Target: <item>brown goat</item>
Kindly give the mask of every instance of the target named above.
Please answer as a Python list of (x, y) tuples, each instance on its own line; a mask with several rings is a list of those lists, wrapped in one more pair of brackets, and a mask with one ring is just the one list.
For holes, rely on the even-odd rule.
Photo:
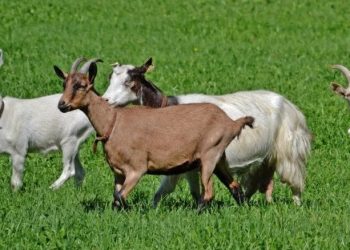
[(228, 188), (237, 202), (242, 203), (243, 197), (239, 185), (232, 179), (224, 159), (224, 150), (233, 139), (240, 134), (242, 128), (246, 125), (252, 127), (253, 117), (246, 117), (233, 121), (219, 108), (211, 104), (190, 104), (173, 106), (160, 109), (153, 109), (142, 107), (113, 108), (95, 92), (93, 84), (97, 71), (96, 60), (92, 59), (83, 65), (79, 73), (74, 71), (69, 74), (64, 73), (56, 66), (54, 67), (57, 75), (64, 80), (64, 92), (59, 102), (58, 107), (62, 112), (66, 112), (77, 109), (82, 110), (87, 116), (100, 137), (98, 139), (103, 142), (105, 154), (108, 162), (115, 175), (114, 207), (126, 207), (126, 197), (144, 174), (176, 174), (191, 170), (195, 168), (200, 168), (203, 191), (200, 208), (204, 207), (213, 197), (212, 184), (212, 174), (215, 173), (223, 184)]

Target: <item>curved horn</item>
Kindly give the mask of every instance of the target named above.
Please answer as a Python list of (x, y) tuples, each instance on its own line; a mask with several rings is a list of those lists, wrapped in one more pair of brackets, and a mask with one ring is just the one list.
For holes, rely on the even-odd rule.
[(345, 66), (341, 65), (332, 65), (333, 70), (334, 69), (337, 69), (341, 71), (342, 73), (346, 78), (348, 82), (348, 83), (350, 87), (350, 72)]
[(82, 73), (86, 74), (88, 71), (91, 64), (91, 63), (104, 62), (100, 59), (96, 58), (92, 59), (91, 59), (86, 62), (80, 69), (79, 72)]
[(86, 61), (86, 58), (82, 57), (81, 57), (77, 59), (76, 59), (73, 64), (72, 64), (70, 73), (73, 73), (77, 71), (77, 69), (81, 62)]

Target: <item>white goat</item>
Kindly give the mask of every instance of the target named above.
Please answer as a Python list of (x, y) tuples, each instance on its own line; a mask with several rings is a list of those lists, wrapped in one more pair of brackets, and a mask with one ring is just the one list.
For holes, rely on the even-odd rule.
[[(13, 170), (11, 180), (11, 185), (15, 190), (20, 188), (23, 184), (23, 175), (25, 158), (28, 151), (32, 151), (36, 150), (45, 153), (54, 150), (62, 150), (63, 154), (63, 163), (64, 167), (61, 175), (51, 186), (52, 189), (57, 189), (68, 179), (72, 176), (75, 176), (77, 183), (80, 184), (84, 177), (84, 171), (79, 160), (78, 152), (80, 144), (94, 131), (87, 117), (80, 111), (76, 111), (64, 114), (57, 109), (57, 104), (62, 94), (56, 94), (39, 98), (29, 99), (19, 99), (8, 97), (0, 98), (0, 153), (8, 153), (11, 157)], [(74, 70), (79, 65), (81, 61), (76, 61)]]
[[(348, 103), (350, 106), (350, 71), (345, 66), (341, 65), (333, 65), (331, 68), (340, 70), (340, 71), (344, 76), (347, 80), (348, 85), (347, 88), (345, 88), (339, 84), (335, 82), (332, 82), (331, 85), (331, 89), (337, 94), (343, 97)], [(350, 135), (350, 127), (348, 130), (348, 134)]]
[[(242, 183), (246, 190), (246, 198), (251, 197), (258, 189), (265, 193), (267, 201), (272, 201), (273, 175), (275, 171), (279, 174), (282, 182), (286, 182), (291, 188), (294, 202), (299, 205), (301, 201), (301, 196), (304, 186), (306, 172), (305, 168), (306, 158), (309, 153), (311, 136), (308, 130), (304, 116), (293, 104), (281, 95), (268, 91), (244, 91), (226, 95), (216, 96), (211, 96), (199, 94), (192, 94), (173, 97), (167, 97), (153, 84), (145, 79), (143, 74), (137, 73), (147, 68), (152, 68), (152, 59), (149, 59), (145, 64), (139, 67), (115, 64), (110, 77), (110, 85), (103, 96), (112, 105), (124, 105), (131, 102), (137, 102), (141, 104), (153, 107), (190, 103), (200, 103), (205, 102), (214, 104), (221, 108), (230, 118), (235, 119), (247, 115), (255, 116), (255, 130), (244, 130), (240, 139), (232, 141), (226, 150), (227, 160), (232, 173), (243, 174)], [(158, 203), (160, 199), (174, 190), (180, 176), (165, 176), (154, 198), (154, 206)], [(197, 199), (199, 195), (198, 177), (196, 173), (186, 173), (185, 176), (189, 182), (192, 195)]]

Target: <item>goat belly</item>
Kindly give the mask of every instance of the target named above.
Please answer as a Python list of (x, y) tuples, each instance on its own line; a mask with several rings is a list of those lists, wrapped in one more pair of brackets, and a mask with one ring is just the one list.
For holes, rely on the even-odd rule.
[(148, 169), (147, 174), (156, 175), (174, 175), (179, 174), (196, 169), (200, 167), (200, 161), (198, 160), (193, 161), (195, 162), (186, 162), (180, 165), (174, 166), (169, 166), (166, 168), (158, 169), (155, 167), (156, 168), (152, 168), (152, 167)]

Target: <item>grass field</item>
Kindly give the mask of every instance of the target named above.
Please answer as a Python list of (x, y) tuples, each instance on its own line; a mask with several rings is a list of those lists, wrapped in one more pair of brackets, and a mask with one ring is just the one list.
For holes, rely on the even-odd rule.
[(28, 98), (62, 92), (62, 85), (53, 70), (54, 63), (67, 71), (74, 59), (80, 56), (103, 58), (105, 63), (99, 65), (99, 73), (96, 81), (97, 89), (102, 93), (108, 85), (107, 77), (113, 62), (140, 64), (151, 55), (155, 59), (156, 69), (149, 77), (169, 95), (198, 92), (212, 94), (223, 94), (241, 90), (268, 89), (283, 94), (303, 111), (314, 137), (312, 152), (307, 165), (308, 173), (302, 207), (292, 205), (290, 190), (277, 181), (273, 204), (266, 206), (262, 195), (256, 193), (251, 206), (238, 207), (223, 186), (216, 181), (216, 197), (210, 209), (201, 215), (197, 215), (185, 182), (155, 210), (151, 208), (151, 199), (159, 183), (159, 177), (146, 176), (130, 196), (131, 212), (115, 212), (111, 210), (113, 176), (105, 161), (101, 150), (94, 156), (91, 150), (92, 138), (82, 146), (81, 158), (86, 170), (86, 178), (82, 187), (78, 190), (71, 179), (59, 191), (52, 191), (48, 188), (61, 172), (61, 155), (57, 153), (48, 155), (28, 154), (23, 191), (14, 193), (10, 189), (10, 159), (3, 154), (0, 158), (0, 249), (226, 249), (350, 249), (350, 173), (349, 164), (350, 138), (348, 133), (350, 113), (346, 103), (329, 91), (329, 83), (334, 80), (345, 82), (340, 74), (331, 70), (328, 65), (338, 63), (350, 66), (350, 27), (346, 1), (313, 0), (309, 1), (224, 1), (139, 1), (35, 1), (1, 0), (0, 5), (0, 47), (5, 51), (5, 63), (0, 70), (0, 95)]

